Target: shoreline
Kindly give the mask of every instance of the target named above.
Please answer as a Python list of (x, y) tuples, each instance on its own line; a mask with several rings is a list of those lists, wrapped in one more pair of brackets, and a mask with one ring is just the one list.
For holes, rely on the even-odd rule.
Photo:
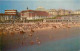
[[(16, 34), (16, 31), (23, 31), (26, 32), (26, 30), (29, 31), (32, 29), (37, 30), (39, 30), (49, 28), (67, 28), (76, 27), (80, 27), (80, 23), (76, 24), (68, 23), (69, 24), (65, 23), (66, 24), (58, 23), (39, 23), (39, 25), (35, 23), (18, 23), (20, 24), (14, 23), (16, 24), (0, 24), (1, 28), (0, 26), (0, 34), (1, 36), (1, 31), (4, 31), (5, 29), (8, 30), (10, 30), (6, 32), (9, 32), (11, 30), (9, 29), (13, 29), (13, 30)], [(15, 31), (14, 29), (15, 27)], [(2, 26), (1, 27), (1, 25), (2, 25)], [(20, 27), (20, 25), (21, 25), (21, 26)], [(25, 28), (26, 28), (27, 29), (25, 29)], [(19, 29), (20, 30), (18, 30), (18, 29)]]

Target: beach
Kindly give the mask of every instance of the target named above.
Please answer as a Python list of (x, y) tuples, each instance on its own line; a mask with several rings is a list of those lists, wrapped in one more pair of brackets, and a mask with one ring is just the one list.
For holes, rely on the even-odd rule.
[[(12, 33), (10, 28), (9, 30), (10, 32), (9, 32), (4, 33), (3, 31), (3, 39), (2, 37), (3, 41), (3, 51), (13, 51), (10, 49), (16, 49), (21, 48), (25, 46), (26, 46), (27, 49), (30, 45), (31, 46), (38, 45), (39, 46), (48, 42), (52, 42), (51, 41), (55, 42), (61, 40), (67, 39), (70, 38), (70, 39), (75, 37), (80, 36), (80, 29), (79, 25), (75, 25), (71, 27), (70, 25), (69, 27), (67, 26), (62, 27), (60, 23), (60, 26), (58, 23), (56, 27), (55, 28), (54, 24), (49, 24), (51, 25), (47, 24), (46, 23), (43, 27), (43, 24), (39, 24), (38, 27), (36, 26), (38, 28), (35, 28), (32, 26), (33, 28), (29, 28), (29, 26), (28, 27), (28, 29), (26, 29), (22, 30), (22, 29), (18, 31), (15, 32), (14, 30)], [(19, 24), (19, 26), (23, 25), (24, 24)], [(13, 26), (11, 25), (5, 25), (8, 26)], [(29, 25), (31, 26), (30, 24), (26, 24)], [(16, 25), (15, 23), (14, 26)]]

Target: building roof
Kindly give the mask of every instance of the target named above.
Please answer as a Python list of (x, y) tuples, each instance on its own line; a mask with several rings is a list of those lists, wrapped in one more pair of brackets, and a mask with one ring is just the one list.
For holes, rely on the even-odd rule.
[(18, 11), (16, 10), (12, 9), (14, 10), (4, 10), (7, 11)]
[(37, 16), (48, 16), (49, 15), (48, 12), (44, 11), (40, 11), (32, 10), (23, 10), (25, 11), (21, 11), (21, 13), (30, 12), (32, 12), (28, 14), (30, 15)]
[(48, 11), (54, 12), (58, 11), (55, 9), (49, 9)]
[(46, 9), (40, 6), (35, 10), (40, 11), (45, 11)]
[(25, 11), (21, 11), (21, 13), (24, 12), (33, 12), (35, 10), (23, 10)]
[(15, 14), (6, 14), (0, 13), (0, 15), (17, 15)]

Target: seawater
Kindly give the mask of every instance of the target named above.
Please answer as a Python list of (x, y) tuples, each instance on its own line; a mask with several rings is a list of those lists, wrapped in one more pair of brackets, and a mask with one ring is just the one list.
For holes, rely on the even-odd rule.
[(74, 37), (61, 40), (54, 41), (50, 41), (42, 44), (40, 45), (35, 45), (26, 47), (26, 46), (20, 48), (9, 50), (7, 51), (80, 51), (80, 36), (76, 36), (78, 37)]

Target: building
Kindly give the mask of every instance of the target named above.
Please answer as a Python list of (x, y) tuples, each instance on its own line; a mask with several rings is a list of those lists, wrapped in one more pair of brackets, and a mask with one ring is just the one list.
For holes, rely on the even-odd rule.
[(72, 14), (72, 11), (70, 10), (60, 9), (58, 10), (54, 9), (50, 9), (46, 11), (51, 15), (49, 16), (53, 17), (59, 15), (68, 15)]
[(65, 15), (65, 10), (63, 9), (59, 9), (58, 11), (58, 15)]
[(72, 14), (72, 10), (71, 10), (59, 9), (58, 11), (58, 15), (68, 15)]
[(5, 14), (13, 14), (17, 15), (17, 10), (5, 10)]
[(46, 11), (42, 11), (30, 10), (23, 10), (25, 11), (21, 11), (20, 15), (21, 13), (21, 20), (28, 20), (37, 19), (41, 19), (49, 17), (49, 15)]
[(59, 17), (55, 19), (46, 19), (46, 22), (80, 22), (80, 16), (62, 16), (64, 17)]
[(65, 16), (60, 18), (65, 21), (66, 20), (68, 22), (80, 22), (80, 16)]
[(12, 21), (16, 19), (17, 15), (13, 14), (5, 14), (1, 13), (0, 16), (0, 21)]
[(46, 11), (46, 9), (40, 6), (35, 10), (38, 11)]
[(49, 9), (48, 12), (51, 16), (52, 17), (58, 15), (58, 13), (56, 9)]
[(70, 15), (71, 13), (71, 11), (67, 10), (65, 10), (65, 15)]
[(80, 10), (76, 10), (75, 12), (74, 10), (74, 14), (80, 14)]
[(5, 13), (0, 13), (0, 21), (8, 21), (12, 20), (13, 22), (17, 17), (18, 19), (18, 14), (17, 10), (5, 10)]

